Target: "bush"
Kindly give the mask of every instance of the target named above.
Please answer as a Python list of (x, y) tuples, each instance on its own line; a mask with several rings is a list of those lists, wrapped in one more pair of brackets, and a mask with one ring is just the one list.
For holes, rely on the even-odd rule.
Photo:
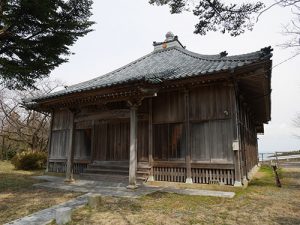
[(7, 150), (6, 158), (7, 156), (6, 160), (11, 160), (16, 154), (18, 152), (14, 149), (11, 149)]
[(15, 155), (12, 159), (12, 163), (15, 167), (16, 169), (31, 170), (35, 170), (45, 168), (47, 161), (47, 153), (45, 152), (28, 150), (26, 151), (20, 152)]

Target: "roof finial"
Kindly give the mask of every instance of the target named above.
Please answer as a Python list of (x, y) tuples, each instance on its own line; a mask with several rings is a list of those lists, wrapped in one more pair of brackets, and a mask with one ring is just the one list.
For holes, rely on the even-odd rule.
[(170, 41), (174, 40), (175, 36), (170, 30), (169, 32), (167, 32), (165, 36), (166, 38), (165, 42), (166, 41)]

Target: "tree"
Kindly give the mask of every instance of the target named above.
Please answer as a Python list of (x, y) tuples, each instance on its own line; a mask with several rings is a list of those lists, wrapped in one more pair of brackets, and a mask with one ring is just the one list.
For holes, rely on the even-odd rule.
[(163, 5), (168, 5), (172, 14), (180, 13), (184, 11), (188, 11), (192, 10), (193, 14), (199, 18), (199, 22), (195, 25), (195, 29), (194, 33), (198, 34), (203, 35), (210, 31), (215, 31), (219, 30), (223, 33), (228, 32), (230, 35), (235, 36), (239, 35), (245, 32), (245, 29), (252, 30), (255, 20), (253, 14), (257, 13), (264, 8), (264, 4), (261, 2), (252, 3), (234, 4), (225, 4), (218, 0), (198, 0), (198, 4), (196, 6), (192, 6), (194, 1), (190, 0), (149, 0), (150, 4)]
[(281, 6), (286, 7), (291, 7), (291, 10), (294, 16), (295, 17), (291, 20), (290, 24), (288, 24), (284, 27), (283, 34), (288, 37), (288, 40), (284, 43), (281, 46), (285, 48), (291, 48), (295, 50), (296, 55), (300, 55), (300, 0), (287, 0), (282, 2), (285, 2), (281, 4)]
[(30, 97), (34, 97), (49, 93), (63, 85), (57, 81), (44, 80), (36, 84), (39, 90), (29, 91), (8, 90), (7, 88), (2, 88), (0, 98), (0, 147), (2, 154), (11, 150), (15, 151), (31, 149), (36, 150), (46, 151), (47, 146), (50, 120), (50, 115), (26, 109), (22, 106), (22, 99)]
[(0, 82), (7, 87), (20, 89), (29, 88), (35, 88), (34, 81), (48, 76), (53, 69), (63, 63), (68, 61), (67, 57), (71, 54), (69, 47), (73, 45), (79, 37), (82, 37), (91, 31), (90, 26), (95, 23), (88, 20), (92, 14), (91, 11), (92, 0), (0, 0)]

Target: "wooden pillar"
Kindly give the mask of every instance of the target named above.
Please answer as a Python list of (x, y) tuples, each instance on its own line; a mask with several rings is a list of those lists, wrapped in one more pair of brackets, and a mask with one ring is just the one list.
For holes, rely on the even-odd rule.
[(186, 144), (186, 152), (185, 150), (186, 155), (185, 160), (186, 158), (186, 183), (193, 183), (192, 179), (191, 166), (191, 159), (190, 140), (190, 128), (189, 109), (189, 94), (188, 90), (185, 90), (184, 94), (185, 108), (185, 126)]
[(152, 114), (153, 116), (152, 105), (152, 98), (150, 98), (149, 101), (149, 138), (149, 164), (151, 168), (150, 169), (150, 174), (148, 180), (149, 181), (154, 181), (153, 164), (153, 119)]
[(130, 148), (129, 167), (129, 184), (126, 188), (133, 189), (137, 188), (136, 181), (137, 161), (137, 110), (138, 106), (139, 105), (130, 103)]
[(241, 165), (241, 157), (240, 153), (241, 149), (241, 141), (240, 130), (240, 126), (239, 109), (240, 111), (239, 104), (239, 98), (236, 84), (234, 87), (235, 87), (235, 116), (236, 134), (236, 139), (237, 145), (238, 145), (236, 149), (232, 149), (234, 150), (234, 161), (235, 173), (235, 177), (234, 186), (238, 186), (236, 187), (242, 186), (242, 182)]
[(54, 115), (53, 110), (50, 115), (51, 119), (50, 117), (50, 124), (48, 138), (48, 144), (47, 148), (48, 152), (47, 163), (46, 168), (46, 172), (49, 172), (49, 162), (51, 154), (51, 148), (52, 134)]
[(69, 140), (67, 152), (67, 160), (66, 173), (66, 177), (65, 182), (74, 182), (73, 175), (73, 171), (74, 153), (74, 145), (75, 127), (75, 121), (74, 123), (75, 114), (72, 110), (70, 114), (71, 119), (70, 117), (69, 137)]
[(95, 120), (92, 120), (91, 133), (91, 147), (90, 162), (92, 162), (95, 158)]

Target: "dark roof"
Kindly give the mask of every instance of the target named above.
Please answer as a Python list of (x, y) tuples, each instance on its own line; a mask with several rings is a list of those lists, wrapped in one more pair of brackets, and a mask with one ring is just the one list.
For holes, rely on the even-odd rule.
[(194, 76), (199, 76), (224, 71), (228, 71), (271, 58), (272, 54), (272, 49), (268, 47), (255, 52), (241, 55), (229, 56), (225, 53), (214, 55), (206, 55), (198, 54), (177, 46), (175, 46), (162, 49), (156, 50), (120, 68), (109, 73), (91, 80), (70, 86), (64, 90), (53, 93), (25, 101), (28, 103), (31, 101), (38, 101), (84, 91), (107, 87), (119, 84), (123, 84), (134, 81), (146, 81), (150, 83), (159, 83), (165, 80), (172, 80)]

